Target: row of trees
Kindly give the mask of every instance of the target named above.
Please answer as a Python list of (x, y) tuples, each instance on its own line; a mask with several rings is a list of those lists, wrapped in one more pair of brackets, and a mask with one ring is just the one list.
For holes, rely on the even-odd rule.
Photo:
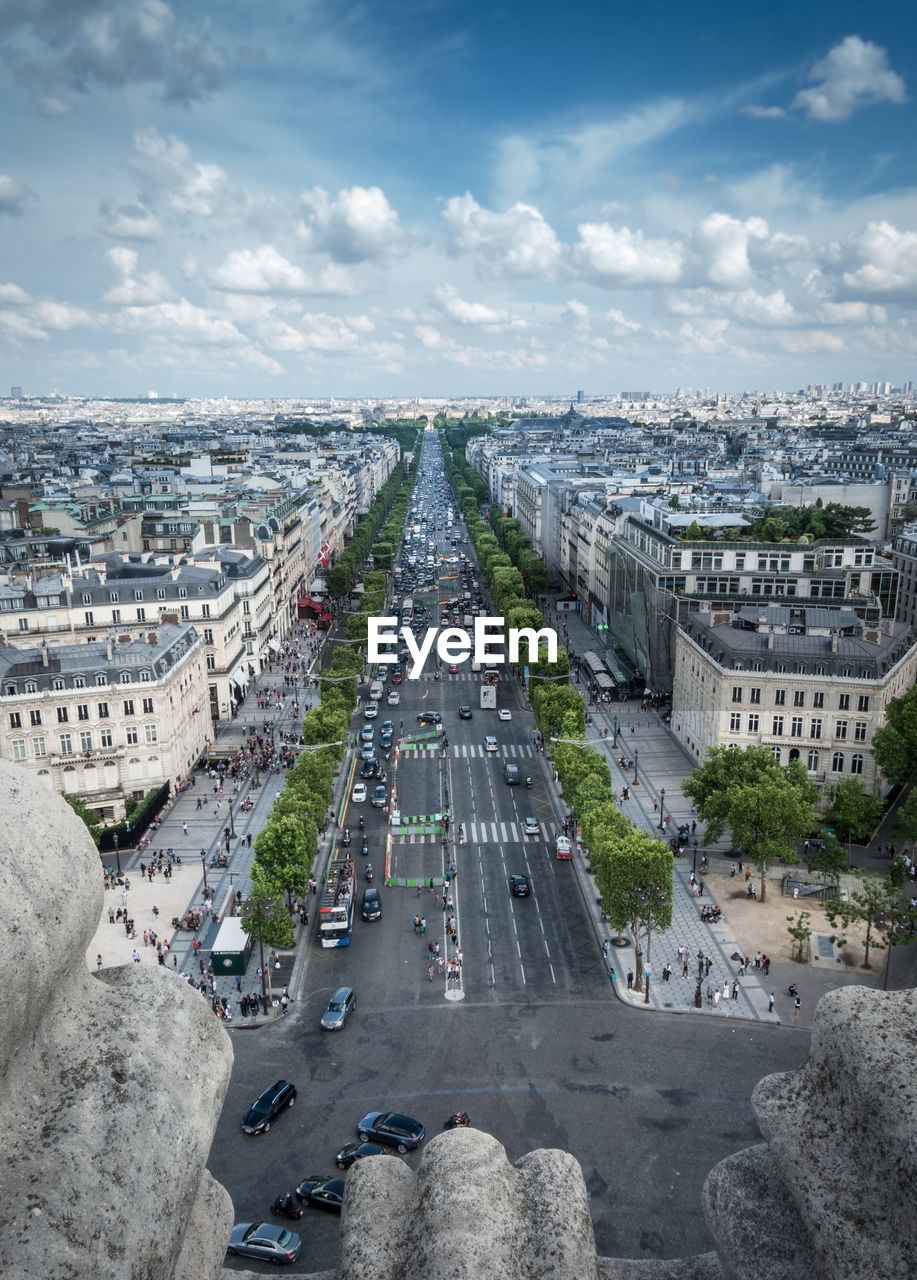
[(357, 524), (350, 544), (335, 565), (326, 572), (325, 579), (329, 594), (338, 599), (347, 595), (355, 581), (359, 567), (363, 564), (378, 538), (381, 567), (391, 567), (391, 556), (403, 529), (404, 519), (419, 461), (419, 449), (405, 477), (400, 467), (395, 470), (377, 494), (369, 510)]

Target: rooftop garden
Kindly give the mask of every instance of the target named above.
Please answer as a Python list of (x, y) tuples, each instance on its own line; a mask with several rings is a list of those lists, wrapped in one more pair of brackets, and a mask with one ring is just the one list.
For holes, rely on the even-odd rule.
[(826, 539), (848, 539), (852, 537), (864, 537), (875, 530), (876, 526), (868, 507), (842, 505), (838, 503), (823, 504), (819, 498), (815, 504), (798, 507), (773, 505), (768, 507), (746, 528), (705, 527), (702, 522), (703, 517), (694, 520), (679, 536), (682, 541), (706, 541), (726, 539), (736, 542), (747, 541), (752, 542), (809, 544)]

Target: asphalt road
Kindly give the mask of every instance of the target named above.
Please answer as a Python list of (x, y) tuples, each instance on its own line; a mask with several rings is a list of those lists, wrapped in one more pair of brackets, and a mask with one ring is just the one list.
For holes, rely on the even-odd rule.
[[(703, 1178), (720, 1159), (760, 1140), (748, 1099), (761, 1075), (798, 1066), (808, 1053), (808, 1035), (793, 1029), (647, 1014), (623, 1007), (613, 995), (571, 864), (553, 858), (551, 839), (556, 816), (543, 759), (530, 755), (533, 720), (504, 683), (498, 704), (511, 707), (511, 722), (478, 708), (478, 681), (447, 675), (402, 684), (400, 707), (379, 713), (411, 728), (420, 709), (440, 709), (450, 744), (445, 756), (432, 752), (406, 763), (398, 778), (401, 812), (433, 812), (448, 793), (455, 835), (461, 822), (467, 842), (445, 852), (437, 838), (411, 851), (436, 878), (455, 856), (454, 902), (464, 957), (462, 999), (448, 999), (445, 978), (428, 979), (428, 940), (444, 942), (441, 906), (430, 891), (383, 888), (383, 919), (370, 924), (357, 919), (351, 947), (326, 951), (311, 943), (301, 992), (287, 1017), (258, 1031), (234, 1031), (235, 1067), (209, 1166), (233, 1197), (237, 1221), (267, 1217), (271, 1200), (309, 1174), (333, 1174), (333, 1158), (367, 1110), (401, 1110), (422, 1120), (431, 1136), (454, 1110), (469, 1110), (473, 1124), (499, 1138), (512, 1161), (536, 1147), (561, 1147), (579, 1159), (589, 1191), (599, 1254), (632, 1258), (685, 1256), (711, 1247), (699, 1206)], [(298, 1104), (260, 1138), (244, 1137), (239, 1121), (253, 1098), (276, 1078), (291, 1078), (299, 1088)], [(297, 1228), (306, 1242), (296, 1270), (317, 1271), (335, 1265), (339, 1219), (309, 1208)], [(356, 988), (358, 1007), (341, 1033), (321, 1033), (318, 1021), (332, 991), (343, 983)], [(347, 811), (357, 850), (357, 809), (363, 809), (373, 865), (381, 869), (385, 828), (379, 812), (365, 805)], [(505, 785), (501, 768), (510, 757), (536, 780), (532, 789)], [(507, 883), (511, 873), (530, 875), (534, 893), (527, 899), (512, 898)], [(539, 838), (523, 836), (522, 821), (530, 813), (542, 823)], [(411, 918), (419, 910), (429, 922), (425, 939), (415, 935)], [(486, 732), (498, 737), (498, 754), (480, 751)], [(230, 1259), (228, 1265), (267, 1271), (267, 1265)], [(458, 720), (459, 704), (471, 704), (473, 719)], [(402, 1157), (415, 1167), (421, 1155)]]

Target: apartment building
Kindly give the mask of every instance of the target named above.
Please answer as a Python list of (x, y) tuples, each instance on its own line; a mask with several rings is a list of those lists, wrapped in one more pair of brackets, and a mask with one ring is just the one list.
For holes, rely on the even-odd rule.
[(677, 630), (671, 723), (674, 734), (700, 764), (711, 746), (766, 745), (782, 763), (801, 758), (814, 781), (826, 787), (848, 776), (860, 777), (869, 790), (877, 792), (884, 786), (869, 748), (874, 733), (884, 722), (887, 702), (909, 690), (917, 676), (917, 644), (912, 627), (889, 618), (870, 626), (850, 609), (792, 605), (757, 604), (723, 612), (708, 605), (690, 615)]
[(206, 680), (202, 640), (191, 623), (158, 625), (139, 637), (111, 635), (90, 642), (29, 644), (24, 647), (0, 646), (0, 756), (38, 775), (55, 792), (76, 795), (109, 822), (121, 820), (132, 803), (163, 783), (181, 781), (205, 752), (214, 733), (205, 696)]

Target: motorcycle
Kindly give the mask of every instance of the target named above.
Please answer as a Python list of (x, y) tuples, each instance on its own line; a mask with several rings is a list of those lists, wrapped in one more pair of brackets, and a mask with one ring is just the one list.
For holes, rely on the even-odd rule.
[(372, 865), (368, 863), (365, 870), (365, 875), (364, 877), (367, 883), (372, 883), (373, 879), (373, 872)]
[(470, 1118), (469, 1114), (460, 1111), (452, 1115), (445, 1121), (443, 1126), (444, 1130), (449, 1130), (458, 1127), (468, 1127), (470, 1124)]
[(365, 826), (364, 821), (363, 815), (361, 813), (359, 820), (359, 828), (361, 832), (363, 831)]
[(342, 844), (345, 846), (349, 846), (351, 842), (351, 836), (349, 830), (349, 828), (345, 828), (342, 835)]
[(368, 843), (365, 837), (361, 843), (361, 854), (364, 856), (368, 855)]
[(797, 984), (793, 983), (788, 988), (788, 994), (795, 999), (798, 995), (798, 989)]
[(526, 776), (525, 784), (528, 789), (532, 789), (533, 784), (533, 780), (531, 776)]
[(276, 1216), (282, 1216), (294, 1220), (298, 1220), (302, 1217), (303, 1211), (302, 1207), (296, 1200), (292, 1193), (286, 1193), (275, 1199), (271, 1207), (271, 1212)]

